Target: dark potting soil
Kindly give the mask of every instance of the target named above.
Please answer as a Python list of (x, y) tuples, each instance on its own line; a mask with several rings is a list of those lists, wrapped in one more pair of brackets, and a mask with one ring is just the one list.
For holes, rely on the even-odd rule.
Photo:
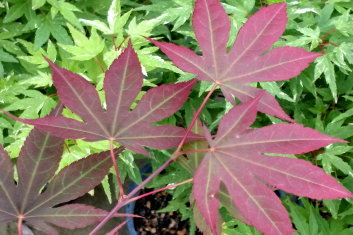
[[(158, 210), (162, 209), (168, 205), (168, 201), (172, 200), (172, 196), (165, 191), (163, 191), (143, 198), (136, 201), (134, 212), (134, 214), (139, 215), (145, 217), (144, 219), (136, 218), (134, 219), (135, 229), (139, 235), (156, 235), (154, 234), (163, 235), (185, 235), (189, 234), (189, 221), (187, 220), (182, 221), (180, 212), (169, 212), (157, 213)], [(152, 191), (151, 189), (143, 189), (140, 194), (143, 194)], [(203, 233), (196, 233), (197, 235)]]

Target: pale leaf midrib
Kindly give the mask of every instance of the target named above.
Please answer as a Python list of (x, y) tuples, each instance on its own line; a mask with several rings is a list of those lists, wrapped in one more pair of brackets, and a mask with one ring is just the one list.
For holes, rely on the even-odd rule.
[(262, 207), (259, 203), (246, 188), (240, 181), (239, 182), (236, 176), (232, 174), (232, 172), (222, 160), (220, 156), (216, 156), (218, 155), (214, 152), (214, 156), (227, 172), (230, 176), (243, 190), (248, 196), (255, 204), (263, 214), (273, 226), (274, 227), (278, 230), (279, 233), (277, 234), (281, 234), (280, 230), (268, 214)]
[(299, 180), (307, 182), (309, 184), (318, 185), (322, 187), (342, 193), (343, 192), (326, 186), (325, 184), (321, 184), (316, 182), (314, 182), (305, 178), (301, 178), (297, 176), (281, 170), (263, 165), (253, 161), (250, 161), (244, 158), (238, 157), (235, 155), (233, 155), (223, 151), (219, 151), (217, 148), (217, 152), (221, 153), (230, 157), (235, 158), (241, 161), (261, 167), (269, 170), (274, 171), (287, 176), (295, 178)]
[(89, 108), (81, 98), (78, 93), (77, 93), (75, 88), (71, 86), (71, 84), (67, 81), (66, 80), (64, 75), (58, 70), (54, 67), (55, 69), (60, 75), (60, 76), (64, 78), (62, 80), (67, 84), (81, 104), (86, 110), (92, 118), (95, 121), (105, 134), (105, 139), (110, 136), (109, 132), (108, 131), (104, 125), (102, 125), (102, 124), (92, 112)]
[(314, 139), (305, 138), (307, 139), (301, 138), (289, 139), (285, 139), (281, 138), (283, 139), (265, 140), (249, 142), (240, 142), (232, 144), (220, 146), (216, 148), (219, 149), (223, 149), (237, 147), (241, 146), (254, 145), (271, 143), (277, 144), (276, 143), (288, 142), (299, 141), (327, 141), (331, 139), (318, 139), (312, 138)]
[(248, 111), (248, 110), (253, 107), (252, 106), (248, 106), (242, 113), (236, 122), (234, 122), (232, 126), (229, 128), (228, 129), (222, 136), (214, 141), (214, 145), (218, 145), (216, 144), (220, 143), (220, 141), (226, 137), (227, 137), (228, 134), (233, 131), (233, 128), (239, 124), (239, 123)]
[(302, 60), (308, 59), (314, 56), (312, 55), (309, 56), (297, 58), (293, 60), (289, 60), (282, 62), (270, 65), (271, 66), (264, 67), (260, 69), (254, 70), (250, 72), (243, 74), (239, 74), (235, 76), (226, 78), (227, 79), (222, 80), (222, 82), (225, 82), (239, 79), (240, 78), (250, 76), (264, 71), (269, 70), (276, 67), (283, 66), (287, 64), (296, 62)]
[(210, 186), (211, 177), (212, 171), (211, 172), (212, 168), (212, 164), (211, 166), (210, 161), (211, 160), (209, 157), (208, 162), (208, 166), (207, 179), (206, 188), (205, 186), (206, 190), (203, 192), (205, 192), (204, 196), (206, 209), (207, 209), (207, 214), (209, 221), (212, 221), (211, 213), (212, 214), (209, 208), (209, 204), (207, 198), (209, 198), (208, 191), (208, 190)]
[[(208, 72), (201, 66), (200, 66), (196, 63), (193, 62), (195, 61), (189, 60), (190, 59), (186, 56), (178, 53), (177, 52), (176, 50), (170, 50), (169, 48), (161, 46), (165, 49), (173, 53), (184, 60), (196, 67), (198, 69), (205, 75), (212, 80), (213, 80), (212, 75)], [(201, 56), (195, 55), (199, 57)]]
[[(136, 125), (147, 117), (153, 113), (168, 102), (186, 89), (189, 89), (190, 87), (190, 83), (189, 85), (184, 87), (176, 92), (175, 91), (171, 97), (170, 95), (167, 99), (163, 99), (163, 101), (155, 106), (143, 115), (134, 121), (130, 122), (126, 127), (121, 129), (117, 134), (115, 134), (114, 138), (117, 139), (117, 137), (132, 127)], [(131, 113), (132, 113), (135, 111), (133, 110)]]
[(63, 218), (70, 217), (103, 217), (103, 218), (107, 215), (97, 214), (85, 214), (81, 213), (79, 214), (59, 214), (61, 215), (56, 214), (52, 214), (36, 215), (31, 215), (26, 217), (27, 219), (34, 218), (41, 218), (52, 217), (56, 218), (65, 217)]
[[(242, 89), (237, 89), (227, 84), (222, 84), (222, 86), (229, 89), (243, 94), (249, 97), (254, 98), (257, 96), (255, 94), (255, 96), (248, 93), (246, 93), (246, 91)], [(273, 108), (272, 106), (268, 104), (263, 101), (265, 99), (260, 99), (259, 103), (267, 107), (271, 110), (278, 111), (278, 110)]]
[[(116, 129), (117, 120), (121, 106), (122, 98), (123, 89), (124, 91), (125, 80), (128, 78), (126, 77), (127, 71), (128, 66), (129, 68), (129, 64), (131, 53), (129, 49), (128, 53), (129, 52), (127, 56), (126, 62), (124, 67), (123, 76), (122, 76), (123, 78), (121, 84), (120, 89), (118, 93), (118, 99), (117, 97), (118, 102), (116, 106), (116, 108), (114, 112), (113, 120), (112, 125), (112, 130), (111, 135), (114, 135), (115, 131), (116, 133), (115, 127)], [(108, 98), (107, 96), (106, 99)]]
[(52, 195), (48, 198), (42, 201), (34, 207), (27, 211), (26, 214), (28, 214), (45, 204), (48, 203), (59, 195), (66, 191), (66, 190), (74, 185), (80, 180), (83, 178), (85, 178), (89, 173), (98, 168), (101, 164), (105, 163), (105, 161), (110, 160), (110, 158), (106, 158), (106, 159), (100, 161), (92, 167), (87, 171), (80, 175), (81, 176), (72, 181), (64, 187), (63, 187), (56, 193)]
[[(207, 15), (207, 21), (209, 28), (208, 28), (210, 32), (210, 42), (211, 46), (212, 56), (213, 61), (215, 70), (215, 78), (218, 79), (218, 72), (217, 61), (215, 49), (215, 45), (213, 31), (213, 27), (210, 10), (208, 5), (209, 4), (205, 3)], [(203, 53), (204, 55), (204, 52)]]
[[(5, 194), (6, 197), (9, 202), (13, 208), (15, 212), (16, 211), (18, 213), (19, 213), (18, 209), (13, 200), (12, 199), (11, 195), (9, 195), (9, 192), (8, 192), (6, 187), (4, 185), (2, 180), (0, 180), (0, 187)], [(11, 213), (7, 212), (4, 213), (10, 214), (12, 215)], [(15, 216), (17, 216), (16, 214)]]
[(43, 157), (44, 150), (46, 147), (46, 145), (50, 136), (48, 135), (50, 134), (45, 134), (45, 137), (42, 143), (39, 154), (38, 153), (38, 158), (33, 169), (31, 169), (31, 173), (30, 178), (26, 187), (25, 191), (23, 195), (23, 199), (21, 204), (21, 208), (20, 211), (23, 212), (27, 203), (28, 197), (31, 190), (34, 179), (36, 177), (38, 168), (40, 164), (39, 164)]
[(15, 214), (9, 213), (8, 211), (2, 210), (0, 208), (0, 212), (4, 214), (11, 215), (9, 216), (17, 217), (17, 215)]
[(120, 141), (123, 140), (131, 140), (131, 139), (135, 140), (142, 139), (146, 139), (163, 138), (181, 138), (185, 135), (156, 135), (152, 136), (133, 136), (118, 138), (116, 138), (117, 142), (119, 139)]
[[(79, 129), (75, 128), (71, 126), (66, 127), (58, 125), (58, 126), (52, 123), (48, 124), (36, 124), (38, 127), (38, 125), (44, 127), (50, 127), (66, 130), (66, 129), (69, 130), (73, 130), (79, 132), (88, 134), (97, 136), (102, 137), (105, 139), (106, 139), (106, 136), (101, 135), (97, 133), (88, 131), (87, 130)], [(81, 123), (84, 124), (86, 123)], [(73, 118), (72, 120), (74, 120)]]
[(232, 62), (221, 76), (222, 77), (226, 75), (227, 75), (234, 65), (240, 61), (240, 60), (247, 52), (259, 38), (262, 34), (273, 21), (276, 16), (277, 18), (278, 13), (283, 9), (281, 7), (267, 22), (267, 23), (263, 28), (251, 42), (241, 53), (237, 58), (237, 59)]

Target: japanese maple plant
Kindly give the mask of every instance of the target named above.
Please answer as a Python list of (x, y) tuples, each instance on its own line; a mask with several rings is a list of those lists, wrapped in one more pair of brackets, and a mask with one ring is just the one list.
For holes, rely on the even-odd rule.
[[(283, 47), (271, 48), (284, 32), (287, 21), (285, 3), (274, 4), (261, 9), (250, 18), (239, 31), (232, 49), (227, 48), (230, 26), (228, 16), (218, 0), (196, 0), (192, 22), (202, 55), (198, 55), (188, 48), (147, 38), (171, 59), (174, 64), (186, 72), (195, 74), (196, 78), (186, 82), (162, 85), (148, 90), (136, 107), (131, 110), (131, 106), (142, 87), (143, 77), (138, 59), (131, 42), (105, 73), (104, 87), (105, 97), (103, 105), (94, 86), (79, 75), (62, 68), (48, 60), (52, 70), (54, 84), (61, 103), (80, 117), (82, 121), (71, 119), (60, 115), (60, 109), (56, 109), (57, 114), (34, 120), (11, 117), (28, 124), (34, 125), (35, 129), (28, 138), (17, 163), (18, 181), (16, 186), (13, 182), (13, 173), (8, 155), (1, 148), (0, 211), (0, 222), (18, 220), (20, 234), (23, 221), (49, 234), (54, 234), (50, 224), (71, 228), (82, 227), (97, 221), (101, 221), (91, 234), (96, 233), (112, 216), (121, 216), (116, 212), (128, 203), (138, 199), (135, 194), (152, 179), (183, 154), (198, 152), (198, 165), (194, 166), (193, 178), (178, 184), (193, 182), (191, 199), (195, 201), (195, 221), (204, 234), (220, 234), (222, 221), (219, 212), (220, 205), (226, 203), (220, 192), (228, 194), (232, 205), (231, 213), (239, 219), (266, 234), (291, 234), (295, 231), (284, 206), (273, 191), (277, 188), (289, 193), (318, 200), (325, 199), (353, 198), (352, 194), (321, 169), (307, 161), (277, 155), (286, 154), (303, 154), (343, 140), (331, 137), (298, 124), (284, 112), (274, 97), (265, 91), (250, 85), (249, 83), (286, 80), (296, 76), (321, 54), (294, 47)], [(126, 148), (140, 154), (149, 155), (145, 147), (160, 149), (177, 148), (170, 158), (131, 192), (125, 195), (115, 156)], [(118, 202), (110, 213), (83, 205), (69, 205), (53, 208), (57, 204), (76, 198), (97, 185), (113, 164), (118, 179), (120, 194)], [(110, 151), (88, 157), (62, 170), (57, 176), (53, 176), (60, 157), (64, 138), (89, 141), (108, 140), (110, 144)], [(205, 126), (201, 136), (191, 132), (203, 108), (214, 91), (220, 88), (226, 100), (235, 106), (221, 119), (216, 135), (211, 135)], [(211, 87), (186, 130), (180, 127), (154, 124), (178, 111), (187, 99), (197, 80), (212, 83)], [(280, 118), (291, 123), (275, 124), (255, 129), (250, 127), (256, 118), (258, 111)], [(184, 143), (194, 141), (205, 143), (203, 149), (183, 150)], [(114, 150), (114, 142), (119, 142), (121, 147)], [(31, 166), (32, 172), (25, 171), (24, 166)], [(240, 105), (236, 104), (235, 97), (241, 101)], [(116, 232), (122, 224), (111, 232)], [(47, 188), (42, 187), (49, 181)]]

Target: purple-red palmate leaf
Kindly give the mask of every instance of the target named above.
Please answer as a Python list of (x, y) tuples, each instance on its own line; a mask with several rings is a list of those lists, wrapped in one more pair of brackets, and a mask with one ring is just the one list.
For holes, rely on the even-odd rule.
[[(224, 9), (218, 0), (196, 0), (192, 22), (196, 37), (202, 52), (202, 56), (199, 56), (189, 49), (174, 44), (148, 39), (158, 47), (173, 61), (176, 66), (185, 71), (197, 75), (197, 79), (204, 81), (218, 83), (228, 101), (234, 103), (234, 96), (238, 98), (243, 102), (247, 102), (257, 96), (261, 90), (250, 86), (249, 83), (258, 82), (286, 80), (296, 76), (321, 54), (309, 52), (303, 49), (292, 47), (281, 47), (270, 50), (272, 45), (277, 41), (284, 31), (287, 23), (286, 8), (285, 3), (274, 4), (261, 9), (249, 19), (239, 31), (233, 48), (228, 52), (226, 47), (228, 40), (230, 29), (230, 22)], [(259, 111), (290, 121), (293, 121), (282, 109), (274, 97), (266, 92), (260, 102), (258, 107)]]
[[(196, 80), (182, 83), (164, 85), (148, 90), (136, 107), (131, 112), (130, 108), (136, 97), (141, 90), (143, 82), (143, 77), (140, 64), (131, 44), (123, 52), (112, 64), (105, 74), (104, 87), (107, 108), (103, 109), (95, 87), (79, 75), (62, 68), (47, 60), (51, 67), (53, 76), (53, 81), (60, 99), (63, 104), (82, 118), (84, 122), (77, 121), (66, 117), (47, 117), (33, 120), (14, 118), (22, 122), (33, 125), (42, 130), (47, 131), (59, 137), (73, 139), (81, 138), (87, 141), (113, 140), (138, 153), (148, 155), (144, 146), (159, 149), (166, 149), (177, 146), (185, 133), (184, 128), (169, 125), (153, 126), (151, 125), (175, 113), (186, 100)], [(188, 141), (197, 140), (199, 136), (192, 134), (188, 136)]]
[(209, 143), (210, 147), (194, 175), (193, 195), (200, 211), (213, 234), (220, 234), (217, 228), (220, 186), (223, 183), (234, 204), (235, 208), (241, 213), (245, 222), (255, 227), (266, 234), (273, 235), (293, 233), (292, 225), (288, 215), (280, 200), (272, 190), (270, 185), (296, 195), (316, 199), (353, 198), (353, 194), (342, 186), (332, 177), (328, 175), (321, 169), (304, 160), (284, 157), (265, 155), (265, 154), (300, 154), (318, 149), (332, 143), (345, 141), (322, 134), (314, 130), (298, 124), (276, 124), (257, 129), (248, 129), (255, 119), (257, 106), (263, 94), (259, 94), (254, 100), (235, 107), (224, 116), (220, 123), (216, 137)]
[[(191, 152), (194, 151), (199, 151), (203, 149), (207, 149), (209, 145), (207, 141), (212, 142), (212, 140), (209, 134), (209, 130), (204, 126), (202, 124), (200, 120), (197, 120), (192, 130), (194, 133), (209, 136), (204, 140), (200, 140), (188, 143), (183, 146), (183, 151), (191, 151), (186, 154), (187, 156), (181, 155), (177, 160), (181, 166), (182, 166), (192, 175), (194, 174), (201, 162), (206, 152)], [(225, 187), (222, 184), (220, 190), (218, 193), (218, 198), (221, 204), (227, 208), (228, 212), (232, 214), (236, 218), (241, 221), (245, 221), (239, 212), (234, 206), (232, 199), (227, 192)], [(190, 194), (190, 202), (193, 212), (194, 221), (199, 230), (205, 235), (212, 234), (204, 219), (201, 215), (199, 210), (197, 206), (195, 206), (195, 201), (194, 197)], [(217, 218), (217, 226), (221, 227), (223, 222), (222, 218)]]
[[(53, 207), (77, 198), (83, 195), (100, 183), (111, 167), (110, 152), (108, 151), (91, 155), (68, 166), (55, 175), (63, 152), (63, 139), (34, 128), (30, 133), (25, 142), (21, 150), (16, 164), (18, 176), (17, 186), (14, 181), (14, 167), (8, 154), (1, 145), (0, 148), (0, 223), (5, 223), (18, 220), (21, 216), (25, 223), (51, 235), (59, 234), (52, 225), (71, 229), (84, 227), (102, 219), (109, 213), (103, 210), (97, 209), (91, 206), (76, 204)], [(59, 104), (49, 117), (53, 117), (59, 115), (63, 108)], [(124, 149), (122, 147), (114, 151), (118, 154)]]

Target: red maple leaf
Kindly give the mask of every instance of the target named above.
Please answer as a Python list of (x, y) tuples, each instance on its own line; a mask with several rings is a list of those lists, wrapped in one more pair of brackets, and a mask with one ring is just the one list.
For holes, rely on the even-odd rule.
[[(14, 179), (14, 168), (10, 157), (1, 145), (0, 148), (0, 223), (5, 223), (16, 221), (19, 223), (19, 229), (23, 228), (20, 224), (25, 223), (47, 234), (54, 235), (59, 234), (53, 225), (69, 229), (82, 228), (97, 222), (104, 218), (109, 212), (88, 205), (80, 204), (69, 204), (63, 205), (63, 203), (73, 200), (83, 195), (101, 182), (111, 167), (110, 155), (109, 151), (93, 154), (70, 165), (61, 170), (57, 175), (55, 175), (61, 159), (63, 151), (64, 139), (52, 135), (34, 128), (27, 138), (18, 158), (16, 163), (18, 179), (16, 185)], [(60, 106), (50, 115), (58, 115), (61, 111)], [(122, 147), (114, 151), (117, 155), (124, 149)], [(117, 214), (117, 216), (134, 216), (132, 215)]]
[(219, 217), (218, 212), (220, 203), (217, 195), (220, 191), (221, 182), (225, 185), (226, 190), (230, 196), (236, 209), (240, 212), (246, 223), (252, 225), (265, 234), (276, 235), (293, 233), (292, 225), (288, 215), (280, 200), (272, 190), (270, 185), (296, 195), (318, 199), (353, 198), (352, 194), (344, 188), (332, 177), (328, 175), (320, 168), (304, 160), (285, 157), (271, 156), (271, 154), (300, 154), (318, 149), (334, 142), (345, 142), (345, 141), (327, 136), (316, 131), (298, 124), (276, 124), (257, 129), (248, 129), (255, 120), (257, 106), (262, 95), (262, 93), (254, 100), (235, 107), (224, 116), (220, 123), (217, 134), (213, 140), (208, 134), (208, 142), (210, 147), (194, 175), (193, 195), (200, 211), (213, 234), (219, 234), (217, 223)]
[[(234, 100), (233, 95), (240, 99), (244, 103), (254, 98), (262, 90), (248, 85), (249, 83), (258, 82), (286, 80), (296, 76), (312, 62), (317, 57), (321, 55), (320, 53), (307, 52), (306, 50), (294, 47), (282, 47), (271, 49), (271, 46), (277, 41), (284, 31), (287, 21), (285, 3), (274, 4), (261, 9), (249, 19), (239, 31), (233, 48), (227, 53), (226, 47), (230, 30), (230, 23), (228, 16), (218, 0), (196, 0), (192, 22), (196, 37), (202, 52), (202, 56), (199, 56), (189, 49), (184, 47), (169, 43), (161, 42), (149, 39), (173, 61), (176, 66), (183, 70), (197, 75), (197, 79), (218, 84), (227, 100), (234, 104)], [(282, 109), (274, 97), (266, 92), (260, 102), (259, 107), (259, 111), (290, 121), (293, 121)]]
[[(148, 90), (136, 107), (131, 112), (130, 108), (136, 97), (141, 90), (143, 82), (143, 78), (140, 63), (130, 43), (120, 57), (114, 61), (105, 74), (104, 87), (107, 108), (103, 109), (96, 88), (79, 75), (58, 66), (48, 60), (53, 72), (53, 82), (57, 90), (58, 95), (62, 103), (82, 118), (83, 122), (61, 116), (57, 117), (47, 117), (33, 120), (29, 119), (21, 119), (10, 115), (15, 119), (25, 123), (33, 125), (42, 130), (47, 131), (58, 137), (73, 139), (82, 138), (87, 141), (113, 140), (138, 153), (148, 155), (143, 146), (159, 149), (166, 149), (177, 146), (186, 132), (183, 128), (169, 125), (151, 126), (155, 123), (171, 115), (178, 110), (187, 98), (196, 80), (182, 83), (162, 85)], [(188, 141), (199, 139), (197, 135), (192, 134), (188, 137)]]

